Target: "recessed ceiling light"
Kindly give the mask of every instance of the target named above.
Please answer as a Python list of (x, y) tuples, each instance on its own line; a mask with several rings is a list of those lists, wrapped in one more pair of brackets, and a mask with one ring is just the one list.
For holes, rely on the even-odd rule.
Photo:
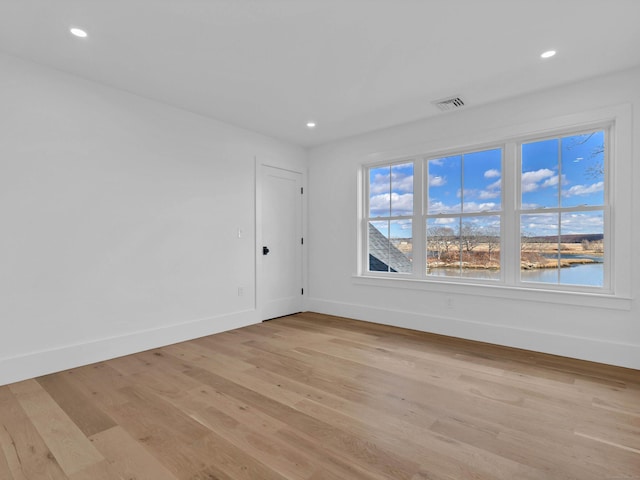
[(79, 28), (72, 27), (74, 28), (70, 28), (70, 33), (77, 37), (84, 38), (88, 36), (87, 32)]
[(314, 128), (316, 127), (316, 123), (312, 121), (310, 121), (306, 123), (306, 126), (309, 128)]
[(553, 57), (557, 52), (554, 50), (548, 50), (550, 51), (546, 51), (540, 55), (541, 57), (541, 58), (545, 59)]

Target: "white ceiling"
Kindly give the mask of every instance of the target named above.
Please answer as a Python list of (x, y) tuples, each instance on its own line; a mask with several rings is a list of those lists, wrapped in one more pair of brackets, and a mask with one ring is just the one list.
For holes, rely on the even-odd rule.
[[(0, 0), (0, 50), (102, 83), (305, 146), (310, 146), (434, 115), (444, 115), (430, 102), (458, 94), (469, 104), (466, 108), (592, 76), (640, 65), (640, 0)], [(81, 40), (68, 34), (70, 25), (85, 28), (90, 36)], [(539, 53), (552, 48), (558, 50), (556, 57), (543, 62)], [(309, 131), (304, 123), (315, 119), (318, 128)]]

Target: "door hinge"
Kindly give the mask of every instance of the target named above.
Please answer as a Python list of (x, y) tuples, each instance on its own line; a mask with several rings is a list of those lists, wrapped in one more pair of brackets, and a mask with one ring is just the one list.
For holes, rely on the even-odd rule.
[(302, 287), (301, 292), (302, 296), (304, 294), (304, 290)]
[(305, 239), (301, 238), (301, 244), (304, 244), (304, 240)]
[(303, 187), (301, 187), (300, 192), (301, 190), (301, 194), (303, 194)]

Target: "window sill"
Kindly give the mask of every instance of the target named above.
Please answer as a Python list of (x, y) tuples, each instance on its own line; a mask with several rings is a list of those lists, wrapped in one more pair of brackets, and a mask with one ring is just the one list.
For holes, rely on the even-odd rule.
[(410, 278), (393, 278), (385, 276), (363, 275), (352, 275), (353, 283), (357, 285), (388, 288), (394, 288), (476, 296), (502, 298), (512, 300), (519, 300), (540, 303), (547, 303), (579, 306), (583, 307), (630, 311), (632, 304), (632, 299), (613, 295), (587, 292), (574, 292), (547, 290), (542, 289), (511, 286), (500, 284), (494, 285), (436, 281)]

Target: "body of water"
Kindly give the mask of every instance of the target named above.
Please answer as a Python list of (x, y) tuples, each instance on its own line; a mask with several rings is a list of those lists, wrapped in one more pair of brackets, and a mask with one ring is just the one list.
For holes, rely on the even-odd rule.
[(554, 283), (588, 286), (603, 286), (604, 276), (603, 263), (594, 263), (590, 264), (578, 265), (559, 269), (541, 269), (521, 271), (521, 280), (525, 282)]
[(461, 273), (458, 268), (434, 268), (429, 270), (428, 277), (457, 277), (479, 279), (500, 280), (500, 270), (467, 269), (463, 269)]
[[(584, 254), (561, 254), (560, 257), (562, 259), (589, 259), (597, 263), (603, 263), (603, 256), (592, 255)], [(557, 258), (557, 255), (551, 254), (543, 254), (542, 256), (546, 258), (555, 259)]]
[[(595, 286), (599, 287), (603, 286), (604, 276), (603, 263), (595, 263), (591, 264), (584, 264), (558, 269), (554, 268), (550, 269), (521, 270), (521, 280), (524, 282), (576, 285), (583, 286)], [(500, 280), (500, 270), (463, 269), (461, 273), (459, 269), (443, 268), (430, 269), (429, 277), (459, 277), (473, 279), (479, 279)]]

